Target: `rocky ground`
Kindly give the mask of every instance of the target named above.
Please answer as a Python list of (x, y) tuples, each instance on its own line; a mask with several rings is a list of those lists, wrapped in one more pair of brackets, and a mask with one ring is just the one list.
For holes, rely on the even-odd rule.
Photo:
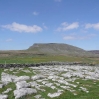
[[(47, 66), (48, 65), (44, 66), (23, 68), (15, 68), (5, 69), (1, 69), (0, 86), (0, 99), (47, 99), (54, 98), (54, 99), (61, 96), (65, 91), (70, 92), (73, 96), (77, 96), (78, 95), (82, 92), (87, 95), (87, 94), (91, 93), (91, 87), (95, 86), (96, 83), (96, 87), (99, 87), (99, 86), (97, 83), (99, 80), (99, 67), (97, 66), (86, 66), (68, 65), (63, 65)], [(94, 81), (89, 83), (91, 84), (88, 84), (88, 81)], [(88, 99), (86, 98), (81, 98), (84, 99)], [(83, 82), (85, 83), (81, 83), (81, 81)]]

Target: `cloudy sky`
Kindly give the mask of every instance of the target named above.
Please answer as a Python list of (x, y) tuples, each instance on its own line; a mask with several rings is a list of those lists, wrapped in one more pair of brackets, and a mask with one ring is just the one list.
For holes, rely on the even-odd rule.
[(27, 49), (27, 48), (35, 43), (64, 43), (76, 46), (86, 50), (99, 50), (99, 0), (0, 0), (0, 50), (14, 50)]

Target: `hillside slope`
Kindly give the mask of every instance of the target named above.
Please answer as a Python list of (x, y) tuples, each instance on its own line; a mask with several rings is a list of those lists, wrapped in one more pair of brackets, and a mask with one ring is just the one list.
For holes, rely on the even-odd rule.
[(91, 55), (91, 53), (86, 51), (82, 49), (71, 45), (60, 43), (36, 43), (34, 44), (28, 48), (28, 51), (38, 51), (40, 53), (52, 54), (56, 54), (69, 55), (76, 55), (79, 56), (77, 55), (84, 56), (89, 55), (87, 56)]

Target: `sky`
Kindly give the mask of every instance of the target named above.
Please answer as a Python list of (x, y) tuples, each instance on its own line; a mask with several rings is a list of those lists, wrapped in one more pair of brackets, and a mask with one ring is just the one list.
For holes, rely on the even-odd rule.
[(85, 50), (99, 50), (99, 4), (99, 0), (0, 0), (0, 50), (21, 50), (26, 49), (33, 45), (35, 43), (63, 43), (75, 46), (81, 48)]

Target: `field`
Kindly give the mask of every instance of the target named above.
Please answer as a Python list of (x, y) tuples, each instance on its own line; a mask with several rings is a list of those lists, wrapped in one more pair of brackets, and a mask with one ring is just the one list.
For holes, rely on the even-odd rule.
[(35, 55), (31, 56), (16, 56), (4, 57), (0, 57), (0, 62), (1, 64), (5, 64), (6, 61), (7, 64), (12, 63), (21, 63), (19, 64), (26, 63), (36, 63), (45, 62), (54, 61), (69, 62), (77, 62), (95, 64), (99, 64), (99, 58), (89, 57), (84, 57), (74, 56), (70, 56), (56, 55)]

